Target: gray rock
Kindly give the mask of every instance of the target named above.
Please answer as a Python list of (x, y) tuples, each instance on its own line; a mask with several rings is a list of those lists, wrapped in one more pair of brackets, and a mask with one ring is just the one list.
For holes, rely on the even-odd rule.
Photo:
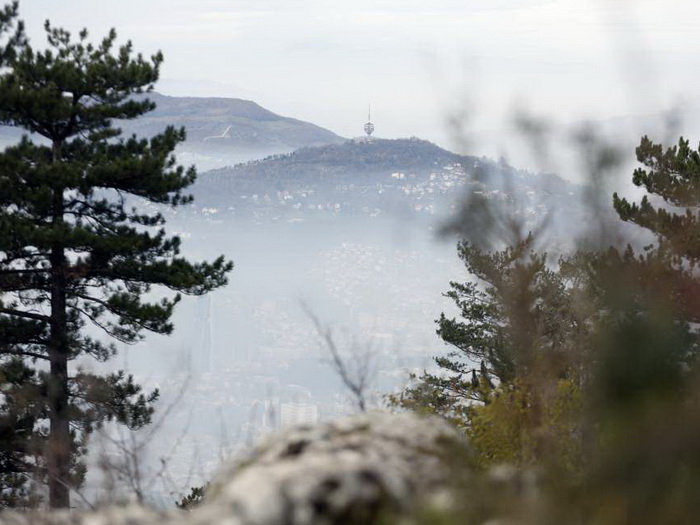
[(296, 525), (369, 524), (388, 514), (405, 515), (433, 498), (443, 499), (450, 475), (449, 461), (456, 449), (464, 449), (465, 444), (454, 430), (443, 420), (406, 414), (373, 413), (314, 426), (295, 429), (270, 438), (244, 458), (224, 468), (210, 488), (205, 502), (193, 511), (159, 514), (140, 508), (109, 509), (93, 513), (45, 513), (40, 517), (29, 514), (0, 514), (0, 525), (44, 524), (49, 525), (69, 524), (100, 525), (108, 523), (138, 525), (157, 523), (164, 525)]

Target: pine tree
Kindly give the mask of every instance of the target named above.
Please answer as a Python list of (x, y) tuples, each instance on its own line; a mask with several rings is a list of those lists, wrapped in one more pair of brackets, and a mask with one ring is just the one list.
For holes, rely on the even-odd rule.
[[(655, 274), (654, 280), (662, 282), (673, 303), (673, 309), (689, 321), (700, 322), (700, 281), (694, 273), (700, 261), (700, 151), (691, 148), (688, 140), (680, 138), (677, 146), (666, 148), (644, 136), (636, 150), (637, 160), (644, 165), (633, 172), (633, 184), (648, 191), (639, 203), (631, 203), (617, 194), (613, 194), (613, 205), (620, 218), (646, 229), (657, 236), (657, 246), (647, 248), (646, 265), (652, 269), (656, 268), (664, 272), (662, 278)], [(664, 204), (654, 205), (648, 195), (662, 199)]]
[(419, 376), (413, 386), (394, 398), (395, 402), (407, 408), (427, 409), (452, 419), (460, 425), (468, 426), (473, 408), (490, 402), (498, 387), (542, 381), (543, 375), (561, 379), (570, 371), (578, 352), (574, 351), (589, 334), (585, 319), (592, 314), (580, 308), (577, 299), (582, 290), (579, 268), (573, 259), (562, 260), (557, 268), (547, 264), (547, 255), (533, 250), (533, 236), (528, 237), (501, 251), (485, 252), (464, 241), (458, 244), (458, 253), (473, 280), (462, 283), (454, 281), (445, 296), (453, 300), (459, 312), (459, 317), (450, 317), (443, 313), (437, 321), (437, 333), (449, 348), (447, 354), (435, 358), (439, 373), (426, 372)]
[[(68, 32), (45, 23), (48, 49), (35, 51), (24, 36), (14, 3), (1, 11), (0, 32), (7, 40), (0, 50), (0, 123), (22, 128), (30, 133), (0, 155), (0, 377), (4, 400), (0, 429), (17, 428), (16, 442), (5, 456), (8, 474), (29, 473), (47, 482), (51, 507), (69, 507), (70, 488), (80, 484), (85, 470), (78, 459), (93, 428), (110, 419), (136, 429), (149, 423), (158, 392), (146, 393), (123, 371), (100, 377), (77, 369), (69, 363), (85, 355), (104, 362), (116, 353), (113, 339), (129, 344), (142, 340), (145, 331), (168, 335), (173, 329), (170, 317), (181, 293), (199, 295), (224, 285), (232, 264), (221, 257), (210, 263), (192, 263), (180, 256), (180, 238), (166, 235), (159, 205), (178, 206), (192, 201), (183, 191), (195, 181), (196, 172), (176, 165), (173, 150), (185, 137), (184, 129), (169, 128), (148, 140), (121, 136), (114, 119), (134, 119), (156, 107), (146, 97), (137, 95), (151, 90), (163, 58), (159, 53), (148, 59), (134, 53), (130, 42), (117, 48), (114, 29), (97, 46), (90, 43), (85, 29), (75, 38)], [(90, 337), (84, 328), (91, 323), (101, 329), (110, 337)], [(159, 289), (172, 292), (146, 301), (146, 294)]]
[(666, 204), (686, 209), (684, 213), (680, 214), (666, 208), (653, 206), (648, 197), (644, 196), (640, 204), (631, 204), (616, 193), (613, 197), (614, 208), (622, 219), (636, 224), (650, 230), (658, 236), (660, 240), (677, 254), (696, 263), (700, 258), (700, 217), (690, 209), (700, 207), (700, 152), (690, 148), (689, 142), (681, 137), (677, 146), (665, 149), (662, 145), (653, 142), (645, 135), (636, 149), (637, 160), (646, 167), (635, 169), (633, 176), (633, 182), (636, 186), (644, 188), (649, 194), (661, 197)]

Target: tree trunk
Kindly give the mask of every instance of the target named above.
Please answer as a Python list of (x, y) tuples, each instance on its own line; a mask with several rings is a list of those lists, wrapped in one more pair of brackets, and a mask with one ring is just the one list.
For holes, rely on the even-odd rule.
[(53, 508), (66, 508), (70, 506), (69, 482), (71, 459), (71, 439), (69, 421), (67, 411), (68, 402), (67, 387), (67, 357), (65, 354), (52, 357), (50, 366), (51, 376), (49, 389), (50, 405), (50, 427), (47, 457), (49, 496), (49, 505)]
[[(71, 446), (70, 423), (68, 413), (68, 361), (69, 351), (67, 317), (65, 255), (65, 251), (59, 235), (53, 245), (50, 257), (51, 271), (51, 329), (49, 355), (50, 359), (50, 376), (48, 388), (50, 423), (47, 457), (49, 496), (49, 504), (51, 508), (68, 508), (70, 504), (69, 484), (71, 460)], [(64, 208), (63, 187), (54, 188), (52, 219), (54, 227), (59, 228), (63, 222)], [(53, 143), (54, 163), (59, 159), (59, 144)]]

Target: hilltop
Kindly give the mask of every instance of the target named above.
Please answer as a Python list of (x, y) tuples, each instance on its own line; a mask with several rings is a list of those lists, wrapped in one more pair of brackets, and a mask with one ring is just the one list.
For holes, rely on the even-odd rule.
[(288, 154), (273, 156), (199, 174), (193, 189), (197, 208), (216, 210), (220, 213), (278, 220), (298, 220), (321, 216), (365, 216), (400, 212), (423, 216), (445, 216), (454, 212), (456, 203), (464, 197), (464, 192), (475, 192), (495, 198), (513, 198), (539, 217), (544, 209), (537, 207), (546, 202), (570, 203), (579, 192), (579, 188), (552, 174), (535, 174), (484, 158), (453, 153), (425, 140), (411, 139), (356, 139), (337, 144), (303, 148)]
[(444, 171), (446, 167), (458, 166), (478, 182), (493, 185), (503, 185), (522, 179), (545, 182), (552, 192), (570, 191), (572, 185), (554, 174), (535, 174), (481, 157), (453, 153), (428, 141), (416, 138), (403, 139), (353, 139), (337, 144), (301, 148), (291, 153), (273, 155), (268, 157), (214, 170), (200, 174), (197, 184), (197, 191), (209, 187), (221, 190), (233, 185), (266, 183), (283, 181), (287, 184), (314, 182), (335, 183), (346, 180), (357, 182), (401, 172), (410, 178)]
[[(187, 140), (176, 149), (181, 161), (185, 163), (196, 163), (202, 169), (212, 168), (278, 153), (285, 153), (303, 147), (342, 142), (343, 138), (328, 130), (310, 123), (276, 114), (251, 101), (233, 98), (193, 97), (174, 97), (155, 92), (145, 95), (156, 103), (156, 109), (134, 121), (120, 122), (124, 134), (129, 135), (134, 133), (140, 136), (149, 137), (161, 131), (168, 125), (183, 126), (187, 129)], [(20, 136), (19, 130), (0, 125), (0, 146), (16, 142)]]
[(301, 148), (288, 154), (279, 154), (229, 167), (214, 170), (200, 174), (194, 188), (197, 202), (211, 205), (222, 206), (232, 197), (243, 194), (276, 191), (285, 191), (315, 187), (333, 187), (339, 184), (364, 185), (385, 182), (388, 175), (405, 172), (411, 177), (418, 174), (425, 175), (431, 172), (440, 172), (444, 167), (465, 162), (472, 166), (474, 159), (449, 152), (428, 141), (413, 138), (392, 140), (380, 139), (365, 140), (361, 139), (348, 140), (343, 143)]
[(315, 147), (305, 147), (288, 154), (270, 156), (261, 160), (257, 160), (216, 171), (211, 175), (226, 175), (238, 177), (254, 176), (259, 177), (281, 177), (292, 179), (301, 176), (306, 177), (315, 175), (328, 176), (351, 174), (373, 174), (382, 173), (388, 170), (417, 170), (421, 171), (438, 169), (445, 165), (461, 162), (466, 158), (448, 151), (428, 141), (415, 138), (408, 139), (374, 139), (370, 140), (360, 139), (348, 140), (338, 144), (331, 144)]
[(134, 132), (145, 135), (153, 134), (169, 124), (187, 127), (188, 135), (184, 148), (210, 151), (252, 150), (282, 152), (290, 151), (301, 147), (340, 142), (344, 140), (333, 132), (310, 123), (276, 114), (262, 107), (253, 101), (231, 98), (174, 97), (152, 93), (147, 96), (157, 104), (157, 108), (152, 112), (137, 120), (124, 125), (124, 130), (130, 133)]

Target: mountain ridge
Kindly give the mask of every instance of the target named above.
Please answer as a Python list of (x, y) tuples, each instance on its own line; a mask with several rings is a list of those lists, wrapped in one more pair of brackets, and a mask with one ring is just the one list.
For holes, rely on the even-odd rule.
[(481, 157), (456, 154), (423, 139), (374, 139), (350, 139), (345, 143), (303, 148), (287, 154), (282, 154), (201, 173), (192, 188), (196, 204), (195, 209), (223, 210), (239, 215), (277, 217), (281, 219), (302, 219), (310, 214), (353, 215), (371, 214), (376, 210), (392, 211), (403, 210), (429, 210), (430, 214), (446, 215), (455, 210), (455, 203), (464, 197), (464, 192), (476, 192), (495, 198), (513, 198), (527, 201), (527, 207), (532, 208), (555, 196), (568, 202), (580, 189), (554, 174), (535, 174)]
[[(187, 140), (179, 145), (176, 151), (185, 163), (196, 163), (200, 169), (219, 167), (273, 154), (289, 152), (302, 147), (342, 142), (346, 140), (331, 131), (311, 123), (277, 114), (250, 100), (222, 97), (178, 97), (165, 95), (155, 91), (137, 97), (150, 99), (157, 104), (155, 109), (134, 120), (115, 122), (127, 136), (133, 134), (143, 137), (150, 137), (160, 132), (168, 125), (179, 127), (184, 126), (187, 132)], [(19, 140), (22, 130), (0, 125), (0, 145), (9, 145)]]
[(304, 147), (288, 153), (274, 155), (200, 173), (203, 178), (228, 178), (267, 177), (293, 179), (297, 176), (304, 178), (318, 176), (329, 179), (335, 176), (358, 175), (383, 175), (401, 171), (426, 173), (432, 171), (441, 171), (445, 166), (460, 165), (481, 181), (496, 177), (502, 182), (504, 176), (532, 177), (547, 179), (549, 184), (567, 188), (571, 183), (553, 173), (533, 173), (497, 162), (487, 157), (454, 153), (427, 140), (414, 137), (397, 139), (365, 138), (347, 140), (341, 143)]
[(288, 153), (274, 155), (214, 170), (211, 172), (232, 172), (241, 173), (252, 172), (264, 175), (279, 170), (286, 170), (282, 174), (289, 176), (297, 173), (309, 176), (308, 170), (320, 166), (324, 166), (324, 172), (333, 171), (339, 175), (356, 169), (381, 171), (401, 169), (424, 169), (477, 158), (453, 153), (427, 140), (412, 137), (396, 139), (350, 139), (340, 143), (304, 147)]

